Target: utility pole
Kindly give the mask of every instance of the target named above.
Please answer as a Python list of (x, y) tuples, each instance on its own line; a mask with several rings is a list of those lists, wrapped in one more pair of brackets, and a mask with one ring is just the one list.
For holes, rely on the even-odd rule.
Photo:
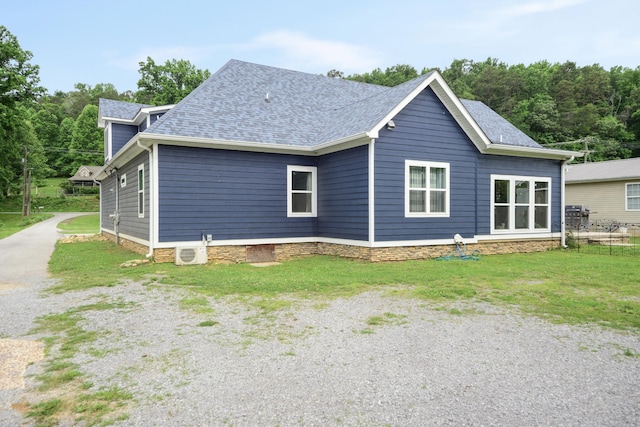
[(29, 211), (30, 199), (29, 194), (28, 187), (30, 187), (30, 183), (28, 177), (29, 170), (28, 169), (28, 149), (25, 145), (24, 149), (23, 166), (23, 188), (22, 195), (23, 193), (22, 215), (22, 219), (29, 216), (30, 212)]

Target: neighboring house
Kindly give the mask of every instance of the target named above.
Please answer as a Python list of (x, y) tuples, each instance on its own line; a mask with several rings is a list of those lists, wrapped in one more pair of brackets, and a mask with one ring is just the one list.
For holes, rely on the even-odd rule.
[(614, 220), (622, 223), (640, 225), (640, 158), (632, 158), (628, 159), (568, 165), (566, 175), (566, 205), (581, 205), (589, 209), (589, 221), (608, 220)]
[(187, 247), (205, 254), (205, 259), (234, 261), (277, 260), (305, 254), (331, 254), (375, 261), (427, 258), (450, 252), (454, 234), (461, 234), (467, 244), (486, 253), (544, 250), (563, 240), (563, 164), (580, 153), (543, 148), (481, 102), (458, 99), (436, 71), (391, 88), (231, 60), (176, 106), (153, 107), (100, 99), (99, 126), (105, 128), (105, 165), (97, 176), (101, 184), (101, 226), (103, 234), (161, 261), (171, 261)]
[(75, 186), (81, 186), (83, 187), (88, 186), (92, 187), (98, 184), (94, 180), (95, 174), (101, 170), (103, 166), (83, 166), (85, 165), (79, 167), (75, 174), (69, 179), (70, 183)]

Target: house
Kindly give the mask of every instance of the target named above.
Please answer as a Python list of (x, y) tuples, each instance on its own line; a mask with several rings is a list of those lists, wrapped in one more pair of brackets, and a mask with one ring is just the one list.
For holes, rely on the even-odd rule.
[(566, 179), (566, 205), (573, 205), (582, 206), (589, 210), (589, 221), (616, 221), (623, 224), (640, 226), (640, 158), (629, 158), (631, 159), (604, 161), (591, 163), (574, 164), (567, 166)]
[(92, 187), (96, 185), (96, 183), (94, 180), (94, 175), (103, 168), (100, 166), (86, 166), (84, 165), (79, 167), (75, 174), (68, 179), (71, 185), (84, 187), (87, 186)]
[(101, 233), (161, 261), (174, 261), (184, 252), (192, 258), (233, 261), (278, 260), (305, 254), (329, 254), (374, 261), (431, 258), (451, 251), (455, 234), (460, 234), (469, 247), (489, 253), (544, 250), (561, 243), (563, 236), (563, 165), (579, 153), (543, 148), (481, 102), (458, 99), (436, 70), (392, 88), (231, 60), (177, 105), (157, 107), (100, 99), (99, 126), (105, 128), (105, 164), (97, 178), (101, 183)]

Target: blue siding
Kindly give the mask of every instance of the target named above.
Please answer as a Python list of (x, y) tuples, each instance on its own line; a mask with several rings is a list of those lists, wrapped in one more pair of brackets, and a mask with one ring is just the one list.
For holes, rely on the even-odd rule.
[(134, 136), (137, 134), (138, 130), (137, 126), (112, 123), (112, 150), (111, 157), (115, 156), (118, 151), (122, 149), (127, 142)]
[[(117, 171), (118, 177), (117, 181), (115, 173), (101, 181), (101, 226), (109, 230), (115, 231), (113, 221), (109, 216), (116, 211), (116, 191), (118, 195), (118, 201), (120, 217), (119, 232), (137, 238), (148, 241), (149, 237), (150, 205), (150, 188), (148, 155), (146, 152), (139, 155)], [(144, 218), (138, 218), (138, 168), (140, 164), (144, 164)], [(122, 187), (118, 181), (126, 173), (126, 186)]]
[(108, 217), (115, 212), (116, 206), (115, 198), (116, 184), (116, 179), (115, 175), (111, 175), (102, 180), (100, 184), (101, 223), (101, 227), (113, 231), (114, 227), (113, 219)]
[(318, 159), (318, 185), (319, 189), (318, 206), (318, 236), (325, 237), (368, 241), (368, 145), (322, 156)]
[(159, 242), (200, 240), (202, 233), (213, 235), (214, 240), (301, 237), (308, 237), (317, 235), (317, 218), (287, 218), (287, 165), (316, 166), (317, 159), (312, 157), (211, 149), (203, 149), (160, 145), (158, 149), (159, 187)]
[[(475, 180), (478, 151), (431, 89), (427, 88), (393, 119), (395, 123), (395, 129), (382, 131), (375, 145), (375, 227), (376, 241), (419, 240), (451, 238), (454, 234), (459, 233), (466, 237), (476, 235), (476, 191)], [(433, 161), (450, 163), (450, 218), (405, 218), (405, 160)]]
[(478, 161), (478, 174), (477, 185), (479, 198), (477, 207), (479, 228), (477, 234), (486, 235), (490, 234), (491, 226), (490, 219), (491, 199), (490, 195), (491, 187), (491, 174), (539, 177), (550, 177), (552, 194), (551, 203), (551, 232), (560, 232), (562, 214), (561, 209), (561, 162), (557, 160), (551, 160), (502, 156), (492, 156), (480, 155)]

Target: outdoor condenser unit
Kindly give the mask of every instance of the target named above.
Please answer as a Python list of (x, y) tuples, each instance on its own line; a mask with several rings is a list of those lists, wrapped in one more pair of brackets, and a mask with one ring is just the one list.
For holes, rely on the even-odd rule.
[(176, 247), (175, 252), (175, 265), (186, 265), (207, 264), (207, 248), (204, 246), (198, 246), (196, 247)]

